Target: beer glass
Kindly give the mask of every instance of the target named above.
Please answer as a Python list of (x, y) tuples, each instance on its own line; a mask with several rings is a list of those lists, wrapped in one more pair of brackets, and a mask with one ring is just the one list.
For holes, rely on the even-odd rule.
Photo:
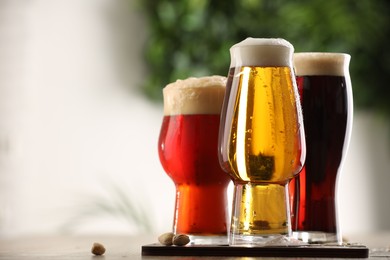
[(208, 76), (210, 77), (192, 78), (177, 81), (168, 85), (163, 89), (164, 105), (164, 115), (158, 143), (158, 150), (161, 163), (168, 176), (172, 179), (176, 187), (176, 199), (173, 223), (173, 233), (188, 234), (192, 244), (227, 244), (227, 226), (228, 216), (227, 189), (230, 179), (220, 167), (218, 157), (218, 136), (220, 120), (220, 115), (226, 84), (226, 77), (218, 76)]
[(304, 132), (298, 92), (292, 67), (292, 60), (293, 46), (285, 40), (279, 39), (249, 38), (232, 46), (230, 50), (231, 60), (225, 97), (221, 115), (221, 123), (219, 139), (220, 150), (219, 155), (221, 166), (231, 177), (234, 183), (234, 189), (231, 224), (229, 235), (229, 245), (263, 245), (281, 237), (289, 238), (291, 234), (289, 201), (288, 200), (288, 181), (301, 170), (304, 162), (305, 153)]
[(350, 55), (338, 53), (296, 53), (293, 57), (294, 66), (301, 98), (303, 113), (307, 152), (306, 163), (301, 173), (291, 182), (290, 187), (292, 206), (292, 212), (293, 232), (294, 236), (307, 242), (315, 243), (342, 242), (341, 235), (338, 224), (336, 196), (337, 178), (341, 171), (342, 162), (346, 155), (351, 133), (353, 110), (352, 90), (349, 69)]

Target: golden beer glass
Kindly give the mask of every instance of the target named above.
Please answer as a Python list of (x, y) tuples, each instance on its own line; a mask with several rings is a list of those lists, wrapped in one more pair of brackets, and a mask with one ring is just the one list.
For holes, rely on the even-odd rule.
[(262, 39), (249, 38), (232, 46), (230, 50), (231, 60), (224, 102), (222, 107), (219, 140), (219, 158), (221, 166), (230, 176), (234, 183), (234, 192), (230, 233), (229, 240), (229, 245), (262, 245), (281, 237), (290, 238), (291, 234), (290, 217), (288, 194), (288, 183), (302, 168), (305, 157), (305, 146), (304, 131), (298, 92), (292, 67), (293, 46), (287, 41), (282, 39)]

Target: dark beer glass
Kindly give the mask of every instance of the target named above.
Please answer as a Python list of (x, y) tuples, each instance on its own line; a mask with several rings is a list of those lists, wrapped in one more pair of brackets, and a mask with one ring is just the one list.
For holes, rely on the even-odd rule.
[(290, 184), (292, 207), (293, 236), (306, 242), (315, 243), (342, 242), (341, 234), (338, 223), (337, 210), (337, 178), (341, 172), (343, 160), (347, 152), (351, 133), (353, 110), (352, 90), (349, 69), (350, 55), (338, 53), (295, 53), (293, 60), (301, 101), (305, 126), (306, 146), (306, 161), (303, 170)]
[(228, 216), (227, 189), (230, 179), (220, 167), (218, 157), (218, 136), (220, 120), (220, 115), (226, 84), (226, 77), (216, 76), (193, 78), (177, 81), (168, 85), (163, 89), (164, 103), (164, 116), (160, 133), (158, 145), (159, 156), (163, 168), (176, 185), (176, 199), (173, 223), (173, 232), (177, 234), (189, 234), (192, 244), (227, 244), (227, 226)]
[(219, 140), (220, 150), (219, 155), (221, 166), (231, 177), (234, 183), (234, 192), (230, 233), (229, 240), (229, 245), (264, 245), (275, 239), (290, 237), (291, 233), (289, 204), (288, 197), (288, 181), (302, 169), (305, 155), (304, 132), (298, 93), (292, 66), (293, 45), (282, 39), (257, 39), (249, 38), (231, 47), (231, 62), (221, 116), (221, 123)]

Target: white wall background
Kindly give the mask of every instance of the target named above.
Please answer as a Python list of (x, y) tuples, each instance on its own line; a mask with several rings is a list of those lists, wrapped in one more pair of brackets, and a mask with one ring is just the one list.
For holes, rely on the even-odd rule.
[[(145, 208), (153, 221), (154, 233), (170, 230), (174, 203), (174, 186), (161, 168), (157, 152), (157, 141), (162, 115), (162, 105), (150, 102), (137, 92), (137, 87), (143, 80), (146, 70), (142, 57), (142, 49), (148, 35), (145, 21), (133, 0), (0, 0), (0, 236), (13, 236), (63, 232), (62, 227), (81, 211), (91, 197), (101, 196), (110, 200), (110, 182), (122, 188), (133, 202)], [(390, 229), (390, 192), (387, 187), (390, 180), (389, 171), (390, 145), (388, 124), (368, 113), (356, 113), (350, 149), (339, 184), (340, 222), (345, 234)], [(141, 231), (119, 218), (96, 214), (72, 229), (77, 233), (133, 233)]]

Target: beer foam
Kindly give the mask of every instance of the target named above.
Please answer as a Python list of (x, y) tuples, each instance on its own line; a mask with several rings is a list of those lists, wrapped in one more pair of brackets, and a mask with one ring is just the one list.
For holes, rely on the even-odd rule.
[(286, 40), (281, 38), (248, 38), (234, 45), (230, 48), (231, 60), (230, 67), (249, 66), (274, 67), (283, 67), (287, 66), (290, 67), (292, 66), (291, 62), (292, 56), (294, 49), (293, 45)]
[(304, 52), (300, 53), (294, 53), (293, 58), (294, 67), (295, 73), (298, 76), (322, 75), (335, 76), (343, 76), (347, 73), (349, 73), (348, 70), (350, 59), (351, 58), (349, 54), (339, 53), (332, 53), (310, 52)]
[(215, 75), (213, 76), (202, 77), (198, 78), (192, 77), (182, 80), (178, 80), (175, 82), (169, 84), (163, 89), (164, 103), (164, 115), (193, 114), (220, 114), (224, 97), (227, 78), (222, 76)]

